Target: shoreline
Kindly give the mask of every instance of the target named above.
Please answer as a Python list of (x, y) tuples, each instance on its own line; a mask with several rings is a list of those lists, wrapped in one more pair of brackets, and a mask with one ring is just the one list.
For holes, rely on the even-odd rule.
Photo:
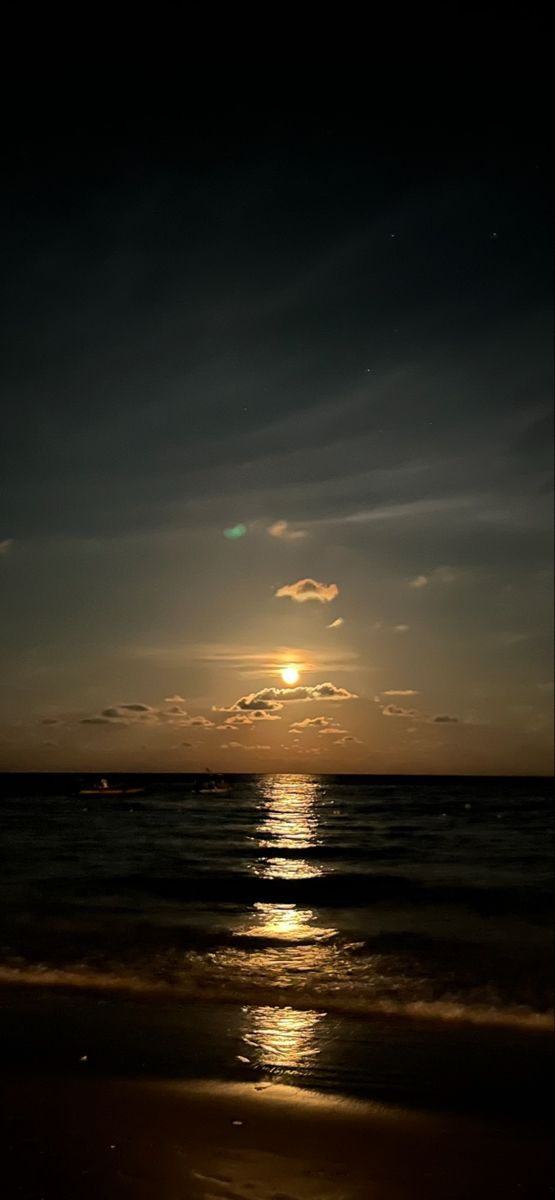
[(271, 990), (253, 985), (248, 989), (243, 985), (239, 992), (209, 996), (198, 991), (189, 991), (178, 983), (150, 980), (131, 975), (110, 975), (101, 971), (85, 973), (53, 968), (47, 970), (0, 967), (0, 991), (46, 992), (71, 994), (115, 1000), (119, 998), (148, 1003), (157, 1000), (189, 1005), (208, 1003), (224, 1007), (269, 1005), (301, 1011), (318, 1011), (340, 1017), (371, 1021), (382, 1018), (392, 1022), (486, 1029), (503, 1029), (517, 1033), (547, 1036), (555, 1034), (555, 1013), (528, 1011), (522, 1008), (504, 1009), (441, 1000), (396, 1002), (377, 998), (368, 1004), (355, 1000), (338, 999), (336, 995), (307, 997), (300, 991), (276, 988)]
[(190, 1200), (350, 1200), (479, 1200), (499, 1195), (533, 1199), (549, 1193), (549, 1135), (514, 1122), (488, 1122), (467, 1118), (421, 1113), (273, 1084), (223, 1083), (214, 1079), (197, 1082), (60, 1079), (39, 1075), (27, 1079), (3, 1078), (3, 1171), (10, 1198), (54, 1200), (90, 1200)]

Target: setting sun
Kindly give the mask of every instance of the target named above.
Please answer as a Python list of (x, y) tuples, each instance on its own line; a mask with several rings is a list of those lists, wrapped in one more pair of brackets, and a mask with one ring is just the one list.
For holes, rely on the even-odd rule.
[(283, 669), (281, 673), (282, 680), (288, 685), (293, 685), (297, 683), (299, 679), (299, 671), (294, 667), (290, 666)]

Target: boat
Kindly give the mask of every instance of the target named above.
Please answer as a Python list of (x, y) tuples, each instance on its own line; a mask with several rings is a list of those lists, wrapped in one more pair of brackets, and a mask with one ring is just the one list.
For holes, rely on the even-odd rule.
[(144, 792), (144, 787), (125, 787), (111, 786), (107, 779), (101, 779), (98, 784), (93, 785), (92, 787), (80, 789), (79, 796), (131, 796), (140, 794)]
[(197, 794), (206, 795), (228, 795), (231, 791), (231, 785), (221, 776), (212, 774), (207, 767), (207, 777), (198, 782), (194, 789)]

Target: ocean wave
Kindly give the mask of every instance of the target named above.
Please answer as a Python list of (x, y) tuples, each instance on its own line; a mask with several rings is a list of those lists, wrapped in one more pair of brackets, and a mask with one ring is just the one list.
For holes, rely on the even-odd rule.
[[(543, 917), (551, 914), (551, 887), (520, 884), (482, 886), (460, 882), (425, 881), (417, 877), (394, 873), (373, 873), (367, 870), (344, 872), (330, 870), (287, 877), (271, 873), (271, 864), (267, 874), (210, 871), (193, 873), (184, 866), (182, 874), (153, 875), (138, 873), (92, 877), (68, 877), (63, 880), (64, 896), (76, 897), (80, 904), (90, 895), (119, 896), (141, 895), (175, 902), (248, 905), (259, 902), (338, 908), (357, 907), (382, 902), (417, 905), (438, 905), (461, 906), (483, 914), (515, 913), (523, 917)], [(45, 879), (39, 885), (44, 892), (57, 892), (61, 881)]]
[(0, 985), (9, 988), (33, 988), (108, 994), (139, 998), (161, 998), (182, 1003), (198, 1002), (253, 1007), (264, 1006), (291, 1008), (301, 1011), (313, 1011), (357, 1018), (386, 1018), (490, 1027), (501, 1027), (540, 1033), (552, 1033), (554, 1029), (554, 1011), (539, 1012), (525, 1006), (500, 1006), (469, 1002), (453, 997), (429, 1000), (373, 996), (355, 991), (341, 994), (313, 982), (310, 988), (275, 987), (248, 981), (239, 983), (231, 976), (224, 978), (191, 973), (175, 981), (145, 977), (131, 972), (115, 973), (87, 968), (66, 969), (38, 964), (21, 964), (12, 966), (0, 966)]

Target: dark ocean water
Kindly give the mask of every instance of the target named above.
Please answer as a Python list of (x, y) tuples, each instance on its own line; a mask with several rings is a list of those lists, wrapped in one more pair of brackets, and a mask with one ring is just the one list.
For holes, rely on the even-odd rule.
[(5, 994), (24, 988), (26, 997), (39, 990), (62, 1013), (68, 996), (83, 992), (97, 1003), (136, 1004), (154, 996), (179, 1025), (181, 1040), (213, 1039), (209, 1015), (215, 1006), (235, 1005), (240, 1026), (239, 1060), (294, 1075), (310, 1067), (317, 1082), (316, 1061), (332, 1023), (356, 1017), (359, 1038), (394, 1038), (400, 1020), (417, 1028), (473, 1030), (475, 1039), (495, 1030), (537, 1032), (550, 1027), (552, 1006), (552, 785), (544, 780), (273, 776), (235, 777), (229, 796), (194, 795), (191, 778), (180, 776), (143, 777), (144, 794), (131, 797), (80, 797), (83, 777), (51, 776), (4, 776), (1, 781), (0, 978)]
[(529, 1117), (547, 1112), (551, 1016), (553, 1012), (553, 937), (551, 933), (551, 852), (554, 847), (550, 781), (495, 779), (385, 779), (287, 775), (234, 777), (228, 796), (200, 796), (187, 776), (144, 776), (141, 797), (79, 797), (83, 777), (10, 775), (0, 779), (0, 1062), (7, 1072), (81, 1073), (249, 1080), (260, 1087), (279, 1081), (419, 1108)]

